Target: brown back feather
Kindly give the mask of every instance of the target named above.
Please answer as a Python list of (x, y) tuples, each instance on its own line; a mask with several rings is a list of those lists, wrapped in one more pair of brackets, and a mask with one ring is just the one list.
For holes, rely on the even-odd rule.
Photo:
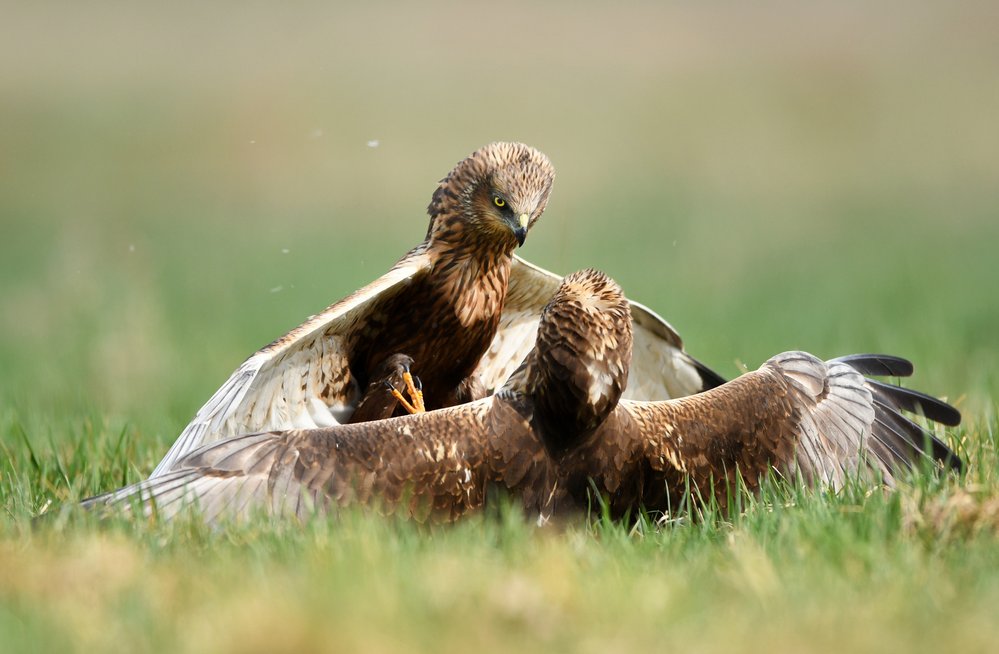
[(543, 311), (533, 356), (536, 362), (529, 388), (535, 400), (534, 425), (549, 451), (557, 455), (579, 443), (600, 426), (617, 404), (626, 385), (632, 352), (632, 326), (629, 305), (618, 285), (602, 273), (591, 269), (568, 275)]

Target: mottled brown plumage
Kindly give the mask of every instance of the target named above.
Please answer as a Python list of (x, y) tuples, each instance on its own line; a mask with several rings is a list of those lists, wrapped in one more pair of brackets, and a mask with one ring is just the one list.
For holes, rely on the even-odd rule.
[[(523, 241), (529, 228), (545, 210), (555, 172), (545, 155), (520, 143), (495, 143), (480, 149), (458, 164), (439, 185), (428, 208), (430, 219), (426, 240), (399, 263), (418, 259), (423, 269), (412, 277), (401, 292), (383, 295), (366, 314), (365, 323), (345, 338), (345, 347), (350, 353), (350, 373), (363, 386), (371, 381), (370, 373), (392, 355), (405, 354), (413, 359), (414, 372), (421, 377), (427, 409), (435, 409), (476, 398), (458, 397), (458, 388), (472, 374), (497, 331), (507, 289), (514, 249)], [(384, 418), (384, 415), (363, 416), (363, 420)], [(351, 422), (362, 421), (355, 415)]]
[(725, 509), (738, 474), (747, 489), (757, 491), (762, 478), (772, 473), (817, 487), (840, 489), (851, 479), (894, 486), (899, 474), (933, 459), (949, 467), (960, 468), (960, 460), (940, 440), (902, 415), (902, 410), (924, 413), (927, 419), (949, 425), (959, 424), (959, 412), (939, 400), (910, 390), (865, 378), (862, 373), (911, 375), (908, 361), (883, 355), (856, 355), (824, 362), (805, 352), (788, 352), (771, 358), (759, 369), (701, 394), (666, 402), (622, 402), (599, 430), (560, 461), (567, 494), (577, 503), (587, 496), (591, 481), (605, 495), (615, 516), (640, 505), (651, 511), (667, 512), (681, 505), (689, 488), (695, 500), (712, 500)]
[(542, 315), (535, 348), (497, 394), (466, 405), (371, 423), (233, 437), (202, 448), (176, 463), (160, 477), (88, 501), (89, 506), (110, 504), (133, 508), (138, 500), (147, 511), (169, 518), (190, 502), (197, 504), (205, 521), (260, 511), (305, 516), (360, 502), (422, 518), (453, 519), (482, 505), (492, 484), (511, 490), (529, 510), (548, 516), (563, 510), (586, 506), (593, 488), (605, 496), (616, 516), (640, 505), (663, 512), (679, 506), (689, 485), (696, 497), (717, 499), (724, 507), (728, 486), (738, 472), (751, 490), (772, 470), (817, 486), (840, 487), (848, 477), (876, 479), (893, 486), (896, 474), (931, 456), (958, 466), (952, 451), (901, 415), (900, 410), (920, 410), (931, 420), (954, 425), (960, 420), (955, 409), (928, 396), (866, 379), (862, 373), (908, 375), (912, 369), (903, 359), (865, 354), (826, 362), (799, 351), (776, 356), (760, 368), (716, 389), (678, 400), (651, 402), (618, 401), (628, 375), (632, 338), (628, 303), (615, 284), (599, 272), (585, 271), (568, 276)]
[(555, 173), (546, 155), (520, 143), (493, 143), (467, 156), (439, 183), (428, 209), (430, 220), (425, 240), (404, 256), (385, 276), (324, 311), (251, 357), (199, 412), (152, 474), (162, 474), (176, 460), (204, 443), (247, 431), (313, 427), (386, 418), (398, 409), (381, 382), (397, 377), (400, 371), (385, 363), (405, 358), (423, 382), (423, 396), (428, 410), (476, 399), (466, 393), (478, 387), (470, 378), (497, 333), (510, 274), (513, 250), (524, 241), (528, 229), (545, 210)]
[[(534, 345), (540, 312), (562, 279), (510, 254), (545, 208), (554, 173), (545, 155), (525, 145), (496, 142), (470, 155), (439, 183), (428, 209), (431, 217), (426, 239), (379, 279), (324, 310), (247, 359), (198, 411), (152, 474), (157, 477), (198, 447), (227, 437), (254, 432), (315, 428), (382, 418), (392, 414), (398, 403), (385, 391), (383, 382), (394, 380), (398, 388), (402, 361), (423, 380), (427, 408), (437, 408), (484, 396), (500, 387)], [(691, 394), (724, 381), (685, 352), (679, 336), (666, 321), (639, 304), (632, 303), (635, 347), (642, 355), (632, 367), (624, 397), (636, 399), (662, 399)]]
[(551, 452), (556, 456), (593, 433), (618, 403), (624, 390), (632, 357), (633, 342), (630, 309), (619, 287), (603, 274), (595, 271), (584, 271), (568, 277), (542, 312), (536, 346), (524, 363), (524, 372), (511, 378), (510, 389), (523, 385), (523, 394), (533, 398), (533, 426)]

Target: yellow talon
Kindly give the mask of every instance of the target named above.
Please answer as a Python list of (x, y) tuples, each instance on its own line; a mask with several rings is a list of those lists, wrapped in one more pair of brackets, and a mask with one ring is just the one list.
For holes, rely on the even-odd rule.
[(408, 392), (413, 401), (412, 405), (415, 410), (409, 411), (412, 413), (421, 413), (426, 412), (422, 390), (415, 385), (414, 379), (410, 372), (406, 371), (403, 375), (403, 378), (406, 384)]
[(403, 394), (393, 387), (389, 390), (393, 397), (411, 414), (423, 413), (426, 412), (422, 390), (417, 387), (411, 374), (408, 370), (403, 373), (403, 379), (406, 386), (406, 390), (412, 400), (412, 403), (404, 397)]

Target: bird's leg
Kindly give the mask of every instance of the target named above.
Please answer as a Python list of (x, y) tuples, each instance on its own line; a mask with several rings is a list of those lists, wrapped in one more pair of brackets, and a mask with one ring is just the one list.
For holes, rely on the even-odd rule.
[(407, 392), (412, 402), (408, 401), (399, 390), (398, 390), (389, 382), (385, 382), (392, 396), (411, 414), (422, 413), (426, 412), (422, 390), (422, 383), (417, 376), (414, 378), (410, 371), (409, 366), (407, 365), (403, 368), (402, 377)]
[(412, 413), (421, 413), (426, 412), (422, 389), (422, 382), (418, 377), (414, 377), (408, 370), (403, 373), (403, 378), (410, 396), (413, 401), (413, 408), (408, 410)]
[[(416, 398), (420, 393), (410, 391), (410, 400), (399, 400), (402, 395), (395, 388), (403, 388), (403, 394), (409, 389), (411, 384), (414, 389), (418, 388), (418, 381), (413, 378), (409, 370), (413, 360), (408, 355), (397, 353), (388, 357), (372, 370), (364, 393), (349, 420), (350, 424), (391, 418), (401, 402), (408, 412), (418, 409), (420, 403)], [(410, 381), (407, 385), (406, 376), (410, 376)]]

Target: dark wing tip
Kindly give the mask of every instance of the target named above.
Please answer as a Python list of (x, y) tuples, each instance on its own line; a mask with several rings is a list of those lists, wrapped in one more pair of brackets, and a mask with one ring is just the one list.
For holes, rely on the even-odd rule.
[[(884, 442), (895, 441), (896, 447), (906, 445), (939, 461), (945, 466), (957, 471), (964, 470), (964, 464), (957, 454), (930, 432), (903, 416), (902, 411), (921, 415), (928, 420), (952, 427), (961, 424), (961, 414), (956, 408), (943, 401), (921, 392), (867, 378), (866, 383), (875, 397), (875, 406), (878, 416), (880, 436)], [(848, 365), (865, 375), (907, 377), (913, 373), (912, 362), (900, 357), (880, 354), (857, 354), (840, 357), (834, 360)]]
[(928, 419), (952, 427), (960, 425), (962, 417), (959, 410), (947, 403), (921, 392), (874, 380), (867, 380), (869, 385), (878, 389), (892, 400), (894, 404), (909, 412), (922, 415)]
[(958, 472), (964, 471), (964, 465), (960, 457), (930, 431), (910, 420), (900, 412), (899, 407), (891, 403), (890, 399), (875, 391), (876, 398), (874, 404), (877, 417), (875, 429), (875, 437), (891, 449), (899, 460), (911, 462), (917, 460), (920, 456), (935, 459), (943, 465)]
[(906, 377), (911, 376), (913, 372), (913, 364), (906, 359), (890, 355), (878, 354), (855, 354), (836, 358), (832, 361), (846, 363), (864, 375)]
[(938, 439), (931, 435), (930, 444), (933, 457), (940, 462), (946, 467), (958, 473), (963, 473), (966, 468), (962, 459), (949, 447)]

